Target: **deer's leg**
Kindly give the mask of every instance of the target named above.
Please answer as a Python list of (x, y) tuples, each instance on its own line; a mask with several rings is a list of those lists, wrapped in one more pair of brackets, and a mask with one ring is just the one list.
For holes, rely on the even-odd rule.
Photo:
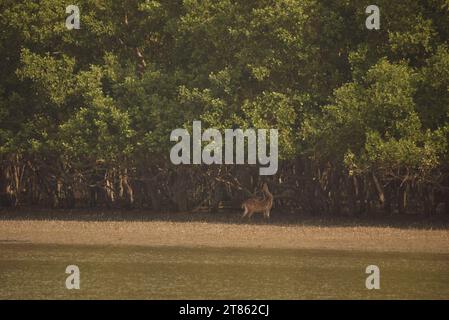
[(265, 212), (264, 210), (264, 218), (269, 219), (270, 217), (270, 210), (266, 210)]
[(252, 215), (253, 215), (254, 211), (250, 211), (248, 215), (248, 219), (251, 219)]
[(242, 218), (244, 218), (248, 213), (248, 209), (245, 205), (244, 207), (244, 214), (243, 212)]

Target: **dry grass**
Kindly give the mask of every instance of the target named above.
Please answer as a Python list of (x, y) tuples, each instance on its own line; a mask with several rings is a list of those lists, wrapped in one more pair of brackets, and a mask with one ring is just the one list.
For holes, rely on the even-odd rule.
[(373, 226), (311, 226), (294, 224), (288, 225), (228, 223), (220, 222), (200, 222), (196, 221), (186, 222), (162, 221), (103, 221), (43, 220), (30, 218), (25, 220), (13, 219), (0, 219), (0, 243), (25, 242), (40, 244), (112, 245), (164, 246), (209, 247), (268, 248), (314, 249), (353, 250), (387, 252), (422, 252), (449, 253), (449, 231), (445, 229), (438, 230)]

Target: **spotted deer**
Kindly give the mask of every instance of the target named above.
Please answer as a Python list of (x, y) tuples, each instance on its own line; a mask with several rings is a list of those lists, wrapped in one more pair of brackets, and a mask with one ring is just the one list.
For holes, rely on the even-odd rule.
[(273, 196), (270, 192), (266, 183), (264, 183), (262, 189), (264, 195), (264, 199), (259, 199), (254, 197), (246, 200), (242, 203), (242, 208), (244, 211), (242, 218), (248, 217), (249, 219), (255, 213), (262, 213), (267, 220), (270, 216), (270, 212), (273, 204)]

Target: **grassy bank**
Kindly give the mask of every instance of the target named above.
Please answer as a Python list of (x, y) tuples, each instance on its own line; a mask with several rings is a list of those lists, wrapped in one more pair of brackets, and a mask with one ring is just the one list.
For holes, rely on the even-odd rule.
[[(449, 255), (426, 253), (384, 253), (362, 251), (284, 249), (214, 248), (102, 246), (24, 244), (0, 244), (0, 299), (7, 299), (99, 299), (316, 299), (418, 299), (449, 299)], [(67, 290), (65, 286), (65, 267), (75, 263), (80, 269), (80, 290)], [(380, 290), (366, 290), (366, 267), (372, 263), (380, 267)]]
[[(250, 222), (240, 220), (238, 214), (162, 214), (148, 215), (141, 212), (117, 212), (113, 214), (101, 212), (35, 211), (31, 213), (3, 212), (0, 221), (0, 299), (43, 298), (94, 299), (98, 298), (177, 299), (376, 299), (380, 298), (395, 299), (447, 299), (449, 295), (449, 231), (443, 224), (433, 225), (432, 221), (397, 222), (380, 219), (371, 224), (364, 220), (325, 219), (309, 218), (295, 221), (276, 218), (268, 222), (258, 219)], [(372, 264), (379, 266), (381, 273), (381, 290), (367, 290), (365, 286), (365, 268)], [(81, 271), (81, 290), (69, 290), (65, 289), (66, 265), (78, 265)]]

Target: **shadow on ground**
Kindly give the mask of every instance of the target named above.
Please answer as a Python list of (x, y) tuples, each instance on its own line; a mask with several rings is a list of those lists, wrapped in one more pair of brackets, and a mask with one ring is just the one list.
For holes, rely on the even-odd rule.
[(251, 220), (241, 218), (241, 212), (237, 211), (201, 212), (194, 213), (186, 212), (154, 212), (146, 210), (123, 210), (101, 208), (91, 209), (48, 209), (29, 207), (0, 209), (0, 220), (52, 220), (75, 221), (156, 221), (187, 222), (219, 223), (236, 224), (249, 224), (291, 226), (343, 227), (365, 226), (402, 228), (449, 230), (449, 216), (443, 215), (426, 216), (414, 214), (400, 215), (348, 216), (335, 216), (292, 214), (284, 214), (280, 212), (273, 212), (269, 221), (263, 219), (262, 215), (254, 215)]

